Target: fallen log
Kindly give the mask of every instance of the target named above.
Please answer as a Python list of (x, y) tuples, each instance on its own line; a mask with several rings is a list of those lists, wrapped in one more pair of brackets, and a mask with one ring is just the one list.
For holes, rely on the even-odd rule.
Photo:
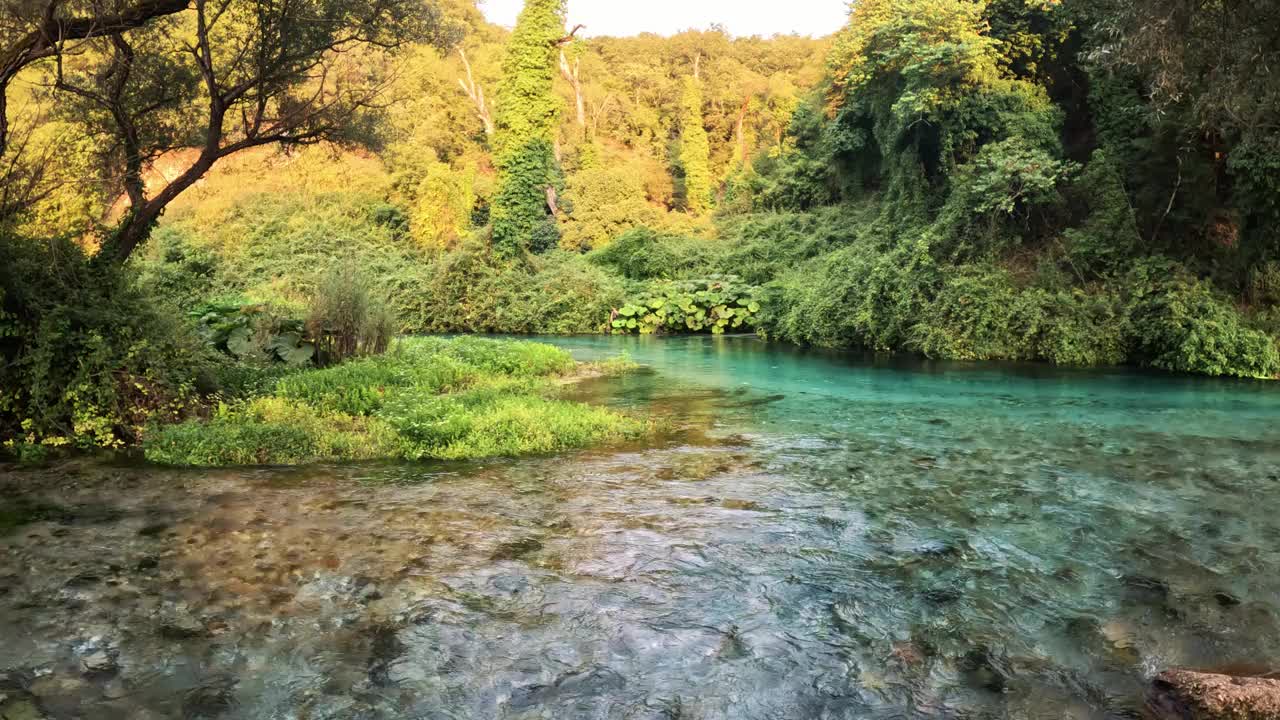
[(1280, 720), (1280, 680), (1252, 677), (1241, 677), (1179, 669), (1163, 671), (1153, 679), (1147, 700), (1148, 707), (1158, 720)]

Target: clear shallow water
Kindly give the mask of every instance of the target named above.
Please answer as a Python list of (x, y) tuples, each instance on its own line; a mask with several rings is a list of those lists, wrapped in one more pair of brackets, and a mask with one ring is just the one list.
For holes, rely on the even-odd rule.
[[(874, 362), (765, 345), (751, 338), (555, 338), (584, 360), (625, 350), (654, 371), (578, 387), (580, 397), (669, 416), (679, 429), (651, 446), (601, 449), (566, 456), (452, 465), (384, 465), (199, 472), (84, 466), (66, 467), (55, 491), (40, 498), (64, 509), (0, 542), (0, 693), (49, 717), (408, 718), (1096, 718), (1137, 716), (1146, 677), (1168, 665), (1273, 669), (1280, 653), (1280, 516), (1271, 505), (1280, 483), (1280, 391), (1271, 385), (1115, 372), (1071, 372), (1038, 367)], [(33, 480), (14, 472), (6, 491), (26, 498)]]

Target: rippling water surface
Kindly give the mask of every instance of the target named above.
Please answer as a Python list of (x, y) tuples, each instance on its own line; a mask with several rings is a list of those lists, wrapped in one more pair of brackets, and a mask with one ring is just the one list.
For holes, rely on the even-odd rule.
[(0, 540), (0, 716), (63, 718), (1097, 718), (1137, 716), (1146, 677), (1165, 666), (1260, 668), (1280, 659), (1280, 511), (1280, 391), (1268, 384), (1020, 366), (886, 363), (764, 345), (752, 338), (555, 338), (583, 360), (626, 351), (652, 371), (586, 383), (573, 391), (584, 399), (666, 416), (676, 429), (653, 443), (552, 457), (459, 464), (327, 466), (292, 470), (181, 471), (75, 464), (39, 475), (11, 472), (3, 492), (42, 517)]

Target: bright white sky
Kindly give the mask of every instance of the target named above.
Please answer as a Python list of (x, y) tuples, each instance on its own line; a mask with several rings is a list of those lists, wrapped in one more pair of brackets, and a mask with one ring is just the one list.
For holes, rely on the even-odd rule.
[[(834, 33), (844, 25), (848, 14), (848, 0), (568, 0), (568, 22), (570, 26), (581, 23), (587, 27), (580, 34), (589, 35), (627, 36), (647, 32), (669, 35), (687, 29), (706, 29), (718, 22), (735, 36), (786, 34), (791, 33), (818, 36)], [(480, 0), (480, 8), (491, 22), (506, 26), (513, 26), (524, 0)]]

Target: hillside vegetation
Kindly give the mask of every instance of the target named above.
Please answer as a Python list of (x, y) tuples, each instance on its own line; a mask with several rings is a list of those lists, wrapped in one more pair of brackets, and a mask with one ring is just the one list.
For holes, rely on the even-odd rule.
[[(183, 12), (121, 33), (137, 50), (121, 87), (94, 67), (123, 67), (119, 46), (91, 36), (63, 82), (101, 83), (91, 94), (59, 92), (54, 64), (34, 62), (9, 82), (11, 183), (29, 190), (0, 201), (0, 350), (4, 356), (0, 428), (25, 442), (107, 445), (137, 442), (154, 425), (210, 413), (210, 398), (248, 382), (265, 393), (282, 365), (366, 362), (399, 333), (757, 332), (769, 340), (964, 360), (1017, 359), (1080, 366), (1127, 364), (1200, 374), (1274, 379), (1280, 372), (1280, 244), (1276, 235), (1280, 150), (1276, 81), (1267, 72), (1280, 20), (1268, 7), (1173, 6), (1146, 0), (864, 0), (853, 7), (848, 25), (830, 38), (735, 38), (717, 30), (625, 38), (585, 37), (559, 0), (529, 0), (513, 31), (487, 24), (471, 2), (398, 0), (404, 10), (429, 8), (395, 40), (333, 56), (333, 72), (355, 79), (347, 60), (362, 63), (365, 93), (338, 113), (304, 94), (331, 80), (293, 67), (248, 79), (267, 111), (228, 95), (248, 124), (223, 127), (216, 163), (200, 166), (199, 138), (181, 135), (176, 119), (198, 117), (210, 94), (191, 73), (189, 91), (168, 95), (145, 77), (188, 78), (154, 34), (195, 21)], [(173, 461), (194, 457), (174, 449), (180, 425), (156, 435), (148, 453)], [(155, 100), (125, 122), (106, 109)], [(293, 405), (272, 395), (252, 423)], [(167, 195), (187, 166), (201, 170), (190, 183)], [(335, 290), (335, 272), (355, 285)]]

